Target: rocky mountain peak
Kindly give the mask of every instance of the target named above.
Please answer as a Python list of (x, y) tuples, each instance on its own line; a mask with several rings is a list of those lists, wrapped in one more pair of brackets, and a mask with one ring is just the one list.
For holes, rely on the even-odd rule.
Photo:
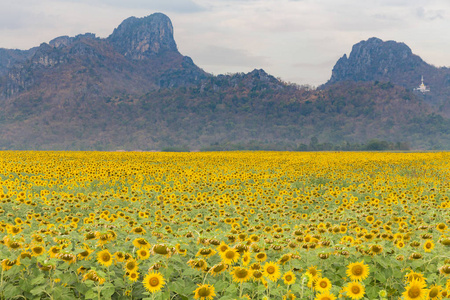
[(176, 44), (173, 35), (173, 27), (170, 19), (165, 15), (161, 13), (154, 13), (154, 14), (141, 18), (131, 17), (123, 21), (113, 32), (108, 38), (108, 39), (119, 52), (125, 56), (132, 59), (143, 59), (147, 57), (157, 55), (166, 52), (178, 52)]
[(413, 70), (417, 68), (423, 67), (427, 64), (421, 58), (413, 54), (411, 50), (406, 44), (393, 41), (382, 41), (381, 39), (373, 37), (366, 41), (362, 41), (354, 45), (349, 56), (345, 55), (341, 57), (335, 65), (332, 71), (332, 75), (329, 83), (347, 80), (359, 81), (382, 80), (389, 80), (391, 75), (400, 70), (404, 72)]

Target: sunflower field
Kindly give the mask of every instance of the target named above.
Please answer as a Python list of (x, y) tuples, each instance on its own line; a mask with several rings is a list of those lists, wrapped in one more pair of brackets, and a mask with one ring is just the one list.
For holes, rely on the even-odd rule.
[(450, 298), (450, 153), (327, 153), (249, 152), (185, 153), (2, 151), (0, 157), (0, 258), (1, 264), (0, 299), (300, 299), (323, 300), (346, 299), (392, 299), (421, 300)]

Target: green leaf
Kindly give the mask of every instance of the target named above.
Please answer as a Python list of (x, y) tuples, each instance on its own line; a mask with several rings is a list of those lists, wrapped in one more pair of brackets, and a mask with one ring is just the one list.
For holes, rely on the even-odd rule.
[(43, 274), (40, 275), (31, 280), (30, 284), (34, 286), (37, 285), (41, 284), (45, 282), (46, 282), (46, 280)]
[(93, 289), (91, 289), (87, 291), (85, 295), (85, 299), (93, 299), (98, 297), (97, 291), (96, 293)]
[(102, 298), (110, 299), (111, 297), (115, 292), (115, 287), (111, 283), (107, 283), (106, 285), (105, 283), (104, 289), (102, 291)]
[(225, 281), (219, 281), (214, 285), (216, 290), (221, 291), (228, 287), (229, 283)]
[(376, 272), (374, 275), (374, 276), (378, 281), (382, 283), (386, 282), (386, 278), (384, 273), (382, 272)]
[(14, 297), (18, 296), (22, 294), (22, 292), (20, 288), (11, 284), (6, 284), (6, 285), (3, 291), (3, 294), (6, 299), (11, 299)]
[(32, 295), (38, 295), (44, 292), (45, 290), (45, 285), (40, 285), (42, 286), (38, 286), (32, 289), (30, 292)]
[(22, 291), (26, 292), (30, 292), (31, 289), (33, 289), (33, 286), (30, 281), (25, 280), (21, 279), (19, 282), (19, 287), (20, 287)]

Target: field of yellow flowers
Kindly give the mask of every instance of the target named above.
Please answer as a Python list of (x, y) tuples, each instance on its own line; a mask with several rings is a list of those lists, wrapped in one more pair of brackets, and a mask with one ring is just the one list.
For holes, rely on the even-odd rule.
[(0, 299), (309, 299), (322, 300), (345, 299), (443, 299), (450, 296), (450, 153), (303, 153), (269, 152), (170, 153), (62, 152), (5, 152), (0, 154), (0, 256), (1, 266)]

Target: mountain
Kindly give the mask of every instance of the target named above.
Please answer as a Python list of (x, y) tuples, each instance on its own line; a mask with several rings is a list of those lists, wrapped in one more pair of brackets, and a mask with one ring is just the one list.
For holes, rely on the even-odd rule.
[(72, 37), (62, 36), (29, 51), (9, 50), (3, 49), (0, 53), (0, 72), (3, 76), (0, 81), (0, 99), (6, 99), (18, 93), (25, 95), (29, 93), (34, 94), (39, 90), (47, 98), (60, 98), (62, 93), (66, 99), (68, 94), (82, 93), (90, 97), (100, 93), (104, 96), (111, 95), (119, 90), (129, 93), (141, 94), (156, 88), (182, 86), (198, 83), (200, 79), (205, 78), (209, 75), (196, 66), (190, 58), (179, 53), (173, 37), (173, 29), (170, 19), (165, 15), (158, 13), (144, 18), (130, 18), (126, 20), (106, 39), (96, 38), (94, 34), (89, 33)]
[[(437, 101), (412, 90), (418, 84), (406, 74), (407, 66), (413, 64), (413, 70), (421, 70), (427, 81), (430, 73), (437, 71), (436, 79), (446, 70), (431, 67), (409, 51), (406, 45), (372, 39), (354, 48), (348, 59), (345, 55), (336, 65), (331, 80), (319, 89), (285, 83), (258, 68), (248, 73), (214, 76), (202, 70), (190, 58), (179, 53), (173, 34), (172, 22), (165, 14), (158, 13), (142, 18), (131, 17), (125, 20), (106, 39), (98, 38), (92, 32), (72, 37), (62, 36), (28, 50), (0, 49), (0, 149), (77, 150), (134, 150), (189, 149), (275, 149), (279, 150), (320, 149), (358, 149), (374, 140), (409, 146), (415, 149), (450, 149), (450, 121), (442, 112), (442, 106)], [(433, 93), (437, 93), (435, 86), (430, 84)]]
[(407, 45), (393, 41), (383, 41), (377, 38), (371, 38), (366, 41), (362, 41), (354, 45), (349, 56), (345, 54), (339, 59), (333, 68), (331, 77), (327, 84), (331, 84), (348, 80), (355, 81), (388, 81), (406, 88), (412, 90), (420, 85), (422, 75), (426, 85), (430, 88), (430, 92), (424, 95), (424, 100), (433, 105), (444, 115), (450, 116), (450, 69), (445, 67), (438, 68), (427, 63), (418, 56), (412, 53), (412, 51)]

